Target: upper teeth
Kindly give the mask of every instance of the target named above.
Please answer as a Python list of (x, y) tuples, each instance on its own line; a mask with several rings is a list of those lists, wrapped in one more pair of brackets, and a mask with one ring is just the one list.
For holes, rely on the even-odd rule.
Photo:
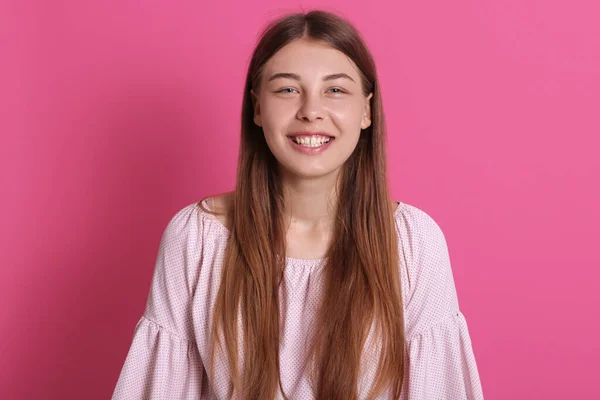
[(301, 145), (310, 146), (310, 147), (319, 146), (330, 141), (332, 139), (328, 137), (311, 136), (313, 137), (296, 137), (292, 138), (295, 142)]

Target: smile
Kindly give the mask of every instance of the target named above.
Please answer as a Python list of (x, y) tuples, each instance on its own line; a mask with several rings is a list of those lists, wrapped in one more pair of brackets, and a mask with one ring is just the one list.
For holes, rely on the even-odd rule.
[(318, 147), (332, 140), (333, 139), (329, 137), (317, 136), (304, 136), (300, 137), (291, 137), (292, 141), (299, 145), (309, 147)]
[(334, 137), (326, 138), (322, 137), (317, 140), (316, 137), (313, 141), (313, 136), (309, 139), (305, 137), (302, 138), (288, 137), (290, 143), (293, 149), (301, 153), (308, 155), (313, 155), (320, 154), (331, 146), (335, 139)]

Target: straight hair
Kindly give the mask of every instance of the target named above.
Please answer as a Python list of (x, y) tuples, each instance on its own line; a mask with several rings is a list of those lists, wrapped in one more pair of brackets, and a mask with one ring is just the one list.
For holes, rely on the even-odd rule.
[[(362, 131), (355, 150), (341, 168), (337, 185), (337, 203), (332, 243), (325, 258), (323, 295), (316, 318), (308, 358), (311, 362), (310, 375), (316, 400), (356, 399), (367, 335), (374, 329), (378, 342), (377, 370), (368, 398), (375, 398), (388, 389), (395, 399), (400, 397), (404, 375), (405, 340), (397, 239), (393, 208), (387, 182), (385, 143), (385, 124), (380, 90), (374, 61), (358, 31), (345, 19), (328, 11), (314, 10), (309, 12), (289, 14), (270, 23), (262, 31), (248, 67), (243, 96), (240, 145), (235, 188), (226, 211), (230, 235), (225, 251), (220, 284), (216, 299), (212, 326), (211, 371), (214, 372), (215, 353), (224, 346), (231, 372), (230, 397), (245, 399), (274, 399), (278, 391), (287, 399), (281, 383), (279, 354), (280, 338), (279, 288), (285, 269), (286, 234), (283, 220), (284, 198), (278, 163), (268, 147), (262, 129), (254, 123), (254, 106), (250, 91), (258, 93), (265, 64), (279, 49), (295, 40), (304, 39), (325, 43), (347, 55), (358, 66), (364, 96), (373, 92), (371, 100), (372, 124)], [(237, 347), (241, 327), (243, 348)], [(243, 365), (239, 365), (240, 352)]]

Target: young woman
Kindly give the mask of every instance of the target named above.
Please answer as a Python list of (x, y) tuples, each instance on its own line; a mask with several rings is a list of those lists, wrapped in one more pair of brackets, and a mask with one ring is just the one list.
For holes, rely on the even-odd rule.
[(321, 10), (289, 15), (270, 24), (263, 32), (249, 65), (243, 99), (240, 153), (235, 190), (184, 207), (173, 216), (163, 234), (146, 309), (135, 329), (133, 340), (112, 399), (399, 399), (483, 399), (482, 390), (466, 322), (459, 308), (445, 238), (438, 224), (420, 208), (390, 200), (386, 171), (384, 115), (375, 64), (359, 33), (343, 18)]

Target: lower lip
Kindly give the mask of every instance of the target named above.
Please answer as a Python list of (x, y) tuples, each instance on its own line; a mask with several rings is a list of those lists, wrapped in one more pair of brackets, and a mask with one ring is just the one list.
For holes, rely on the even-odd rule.
[(296, 143), (290, 138), (288, 136), (288, 139), (294, 149), (305, 154), (311, 155), (318, 154), (326, 150), (331, 144), (334, 140), (334, 138), (331, 138), (330, 141), (320, 146), (316, 147), (309, 147), (300, 145)]

